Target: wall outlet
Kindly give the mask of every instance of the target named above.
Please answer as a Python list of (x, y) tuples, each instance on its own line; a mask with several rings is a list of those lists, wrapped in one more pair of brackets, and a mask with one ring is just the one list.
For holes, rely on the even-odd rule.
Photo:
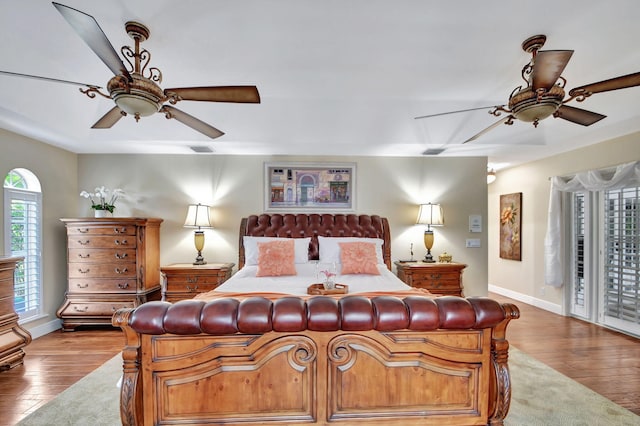
[(466, 239), (466, 247), (469, 248), (477, 248), (481, 247), (480, 239)]

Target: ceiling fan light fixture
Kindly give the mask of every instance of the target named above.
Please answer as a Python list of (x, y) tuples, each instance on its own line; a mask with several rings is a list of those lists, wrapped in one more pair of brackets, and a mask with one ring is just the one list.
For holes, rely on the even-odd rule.
[(115, 104), (123, 111), (134, 116), (144, 117), (149, 116), (159, 111), (160, 106), (152, 101), (143, 96), (131, 94), (121, 94), (114, 97)]
[(512, 96), (509, 101), (509, 106), (514, 116), (519, 120), (536, 124), (540, 121), (554, 114), (562, 104), (565, 93), (563, 89), (557, 85), (552, 87), (541, 95), (540, 95), (533, 90), (531, 86), (519, 91)]
[(135, 72), (131, 74), (133, 81), (130, 82), (121, 76), (116, 76), (111, 79), (107, 86), (111, 97), (119, 108), (123, 111), (136, 117), (145, 117), (157, 113), (160, 109), (164, 100), (164, 94), (161, 88), (151, 80)]

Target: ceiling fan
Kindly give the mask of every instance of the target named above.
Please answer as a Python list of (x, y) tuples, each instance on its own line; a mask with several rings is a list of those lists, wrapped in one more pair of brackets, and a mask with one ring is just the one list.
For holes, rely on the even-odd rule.
[(260, 103), (260, 97), (256, 86), (227, 86), (175, 88), (161, 89), (159, 85), (162, 81), (162, 73), (157, 67), (148, 67), (151, 54), (145, 49), (141, 49), (139, 44), (149, 38), (150, 30), (141, 23), (130, 21), (125, 24), (126, 33), (134, 40), (134, 48), (123, 46), (120, 52), (130, 66), (126, 67), (96, 21), (92, 16), (68, 6), (53, 2), (55, 7), (84, 41), (115, 75), (107, 84), (108, 94), (103, 93), (100, 86), (46, 77), (2, 71), (0, 73), (9, 75), (33, 78), (62, 83), (72, 84), (87, 87), (79, 91), (94, 99), (97, 94), (111, 99), (117, 104), (91, 127), (101, 129), (110, 128), (123, 117), (130, 114), (138, 121), (142, 117), (149, 116), (155, 113), (163, 113), (167, 119), (174, 119), (213, 139), (224, 135), (222, 131), (172, 106), (183, 100), (214, 102)]
[(632, 87), (640, 85), (640, 72), (622, 76), (574, 88), (569, 91), (569, 96), (565, 99), (565, 89), (566, 81), (561, 75), (573, 54), (573, 50), (553, 50), (543, 51), (539, 50), (544, 44), (546, 40), (546, 35), (535, 35), (525, 40), (522, 44), (523, 50), (532, 55), (530, 62), (524, 66), (521, 73), (526, 86), (519, 86), (514, 89), (509, 98), (508, 105), (494, 105), (422, 116), (414, 118), (420, 119), (438, 116), (491, 108), (489, 113), (496, 116), (500, 116), (504, 113), (509, 114), (463, 142), (471, 142), (502, 124), (512, 125), (516, 119), (526, 122), (531, 122), (536, 128), (539, 122), (551, 116), (564, 119), (574, 123), (589, 126), (605, 118), (605, 115), (566, 105), (570, 101), (575, 100), (580, 103), (593, 94), (603, 92)]

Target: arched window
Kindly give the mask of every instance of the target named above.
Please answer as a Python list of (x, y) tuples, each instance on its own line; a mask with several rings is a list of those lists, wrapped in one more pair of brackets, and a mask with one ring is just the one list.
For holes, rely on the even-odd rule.
[(41, 224), (42, 198), (40, 182), (32, 172), (26, 169), (17, 168), (12, 170), (4, 177), (4, 217), (5, 253), (11, 256), (20, 256), (25, 259), (18, 263), (15, 272), (14, 305), (16, 311), (20, 317), (21, 322), (27, 319), (35, 318), (41, 314), (42, 299), (41, 256)]

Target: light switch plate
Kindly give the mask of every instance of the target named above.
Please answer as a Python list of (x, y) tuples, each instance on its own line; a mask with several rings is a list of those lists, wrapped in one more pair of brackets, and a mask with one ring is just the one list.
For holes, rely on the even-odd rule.
[(470, 215), (469, 218), (469, 232), (474, 233), (478, 233), (482, 232), (482, 216), (480, 215)]

